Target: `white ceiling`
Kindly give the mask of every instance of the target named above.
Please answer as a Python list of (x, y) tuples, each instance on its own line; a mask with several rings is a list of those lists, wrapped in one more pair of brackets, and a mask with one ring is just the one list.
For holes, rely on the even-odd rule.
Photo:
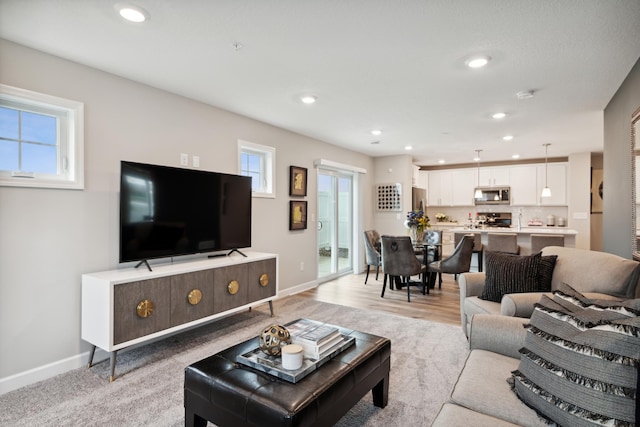
[[(0, 37), (334, 144), (374, 156), (406, 154), (405, 145), (415, 147), (409, 152), (417, 164), (429, 166), (444, 158), (448, 164), (469, 163), (480, 148), (482, 161), (508, 161), (515, 152), (523, 159), (544, 157), (543, 143), (549, 143), (549, 158), (578, 152), (603, 151), (603, 110), (640, 55), (640, 0), (631, 0), (263, 0), (134, 0), (130, 3), (142, 7), (151, 15), (143, 25), (124, 22), (115, 11), (116, 0), (0, 0)], [(488, 54), (493, 60), (483, 69), (469, 69), (463, 63), (474, 54)], [(306, 92), (318, 96), (318, 102), (311, 106), (301, 104), (297, 98)], [(533, 99), (517, 100), (517, 91), (535, 90)], [(489, 117), (495, 111), (506, 111), (509, 116), (499, 122)], [(384, 130), (379, 137), (369, 132), (376, 128)], [(501, 138), (508, 133), (515, 137), (508, 143)]]

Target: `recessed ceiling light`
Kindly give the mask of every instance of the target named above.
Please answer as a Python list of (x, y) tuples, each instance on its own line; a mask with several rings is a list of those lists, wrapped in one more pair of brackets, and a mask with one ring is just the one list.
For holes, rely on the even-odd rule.
[(149, 19), (149, 15), (147, 11), (137, 6), (121, 4), (117, 4), (116, 7), (121, 17), (130, 22), (137, 23), (141, 23)]
[(317, 97), (313, 95), (305, 95), (301, 97), (301, 101), (306, 104), (312, 104), (316, 102), (317, 101)]
[(491, 59), (491, 57), (487, 56), (475, 56), (473, 57), (468, 59), (465, 63), (468, 67), (473, 68), (480, 68), (486, 66)]
[(439, 159), (441, 160), (438, 160), (439, 165), (440, 164), (444, 164), (446, 161), (443, 159)]
[(413, 147), (409, 145), (405, 146), (404, 149), (408, 151), (413, 149)]
[(492, 118), (497, 119), (501, 119), (505, 117), (506, 117), (506, 113), (502, 112), (497, 112), (499, 113), (494, 113), (492, 116)]
[(374, 145), (380, 144), (380, 141), (372, 141), (371, 144)]
[(517, 159), (521, 157), (520, 156), (519, 154), (513, 154), (512, 157), (513, 159)]
[(506, 135), (501, 138), (505, 141), (509, 141), (513, 140), (514, 137), (511, 135)]
[(375, 130), (371, 130), (371, 134), (376, 135), (376, 136), (381, 135), (382, 131), (379, 129), (373, 129)]

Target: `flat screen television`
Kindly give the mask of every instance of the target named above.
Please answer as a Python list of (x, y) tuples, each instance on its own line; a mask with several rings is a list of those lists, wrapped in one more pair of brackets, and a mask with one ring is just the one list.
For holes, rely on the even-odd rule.
[(246, 248), (251, 246), (251, 178), (244, 176), (131, 162), (121, 160), (120, 191), (120, 262), (140, 261), (145, 262), (149, 259)]

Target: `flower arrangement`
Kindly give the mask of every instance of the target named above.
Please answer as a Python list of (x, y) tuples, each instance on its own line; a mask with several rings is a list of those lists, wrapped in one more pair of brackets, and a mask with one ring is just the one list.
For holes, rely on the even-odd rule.
[(436, 213), (436, 215), (435, 216), (437, 221), (442, 222), (446, 221), (448, 218), (448, 216), (446, 214), (442, 213)]
[(405, 222), (405, 226), (408, 228), (416, 227), (419, 233), (424, 231), (424, 229), (430, 227), (429, 217), (425, 215), (422, 210), (414, 210), (407, 213), (407, 219)]

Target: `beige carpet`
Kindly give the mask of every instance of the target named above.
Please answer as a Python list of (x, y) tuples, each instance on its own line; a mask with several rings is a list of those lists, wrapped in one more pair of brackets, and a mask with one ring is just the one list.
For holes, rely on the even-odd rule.
[(388, 407), (382, 409), (374, 407), (370, 392), (339, 422), (337, 426), (429, 426), (449, 394), (468, 354), (467, 344), (460, 327), (395, 316), (380, 312), (355, 309), (294, 296), (274, 303), (277, 317), (271, 318), (266, 304), (250, 311), (228, 317), (191, 331), (173, 336), (161, 341), (118, 354), (115, 383), (108, 383), (109, 361), (102, 361), (90, 369), (81, 368), (0, 396), (0, 426), (184, 426), (183, 395), (183, 371), (186, 366), (232, 345), (257, 335), (262, 328), (272, 323), (284, 323), (303, 316), (390, 338), (392, 342), (391, 377)]

